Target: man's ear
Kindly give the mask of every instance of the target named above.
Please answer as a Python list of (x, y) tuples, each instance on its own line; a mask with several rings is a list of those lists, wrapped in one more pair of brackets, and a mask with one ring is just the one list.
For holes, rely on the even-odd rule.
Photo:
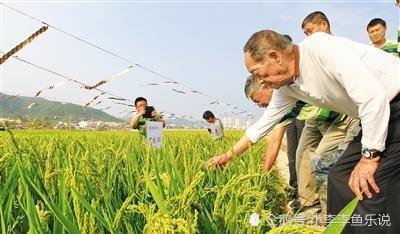
[(320, 22), (322, 23), (324, 29), (324, 33), (326, 31), (328, 31), (328, 23), (325, 21)]
[(276, 63), (280, 63), (281, 59), (281, 53), (276, 50), (270, 50), (267, 55), (269, 60)]

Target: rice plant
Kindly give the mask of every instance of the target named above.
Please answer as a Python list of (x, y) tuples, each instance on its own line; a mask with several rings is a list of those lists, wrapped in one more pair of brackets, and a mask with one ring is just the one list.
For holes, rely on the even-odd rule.
[[(244, 133), (237, 131), (228, 131), (225, 139), (220, 142), (212, 142), (206, 131), (164, 131), (163, 149), (155, 150), (146, 145), (146, 141), (134, 132), (62, 131), (31, 131), (0, 132), (0, 227), (2, 233), (172, 233), (226, 233), (265, 232), (272, 229), (266, 220), (272, 214), (277, 215), (282, 214), (286, 199), (285, 184), (277, 171), (266, 172), (262, 171), (262, 159), (265, 144), (254, 145), (242, 158), (237, 158), (224, 170), (210, 171), (205, 168), (204, 163), (209, 157), (225, 152)], [(249, 226), (249, 215), (254, 212), (261, 214), (262, 221), (258, 227)]]

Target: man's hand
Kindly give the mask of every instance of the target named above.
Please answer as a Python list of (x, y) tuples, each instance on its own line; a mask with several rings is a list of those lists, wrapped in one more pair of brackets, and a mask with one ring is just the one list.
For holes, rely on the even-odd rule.
[(141, 108), (140, 106), (138, 113), (137, 112), (138, 116), (143, 116), (146, 112), (146, 110), (144, 106), (142, 106)]
[(151, 117), (155, 118), (158, 114), (156, 110), (154, 109), (151, 114)]
[(263, 168), (265, 171), (269, 171), (272, 167), (271, 163), (267, 160), (264, 160)]
[(226, 166), (226, 165), (230, 160), (231, 162), (232, 157), (226, 154), (221, 154), (223, 155), (216, 156), (212, 158), (207, 161), (207, 166), (209, 169), (213, 169), (218, 167), (222, 167)]
[(363, 191), (368, 198), (372, 198), (372, 194), (369, 189), (368, 184), (373, 188), (376, 193), (380, 191), (374, 179), (374, 175), (378, 168), (379, 164), (380, 156), (372, 159), (367, 159), (363, 157), (361, 159), (353, 170), (350, 177), (348, 184), (352, 191), (357, 196), (359, 200), (363, 199), (362, 193)]

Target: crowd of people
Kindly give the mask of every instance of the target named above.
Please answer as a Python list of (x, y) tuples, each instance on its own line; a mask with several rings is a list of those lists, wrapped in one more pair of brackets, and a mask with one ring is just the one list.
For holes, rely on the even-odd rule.
[[(275, 127), (274, 132), (265, 155), (264, 168), (269, 171), (276, 159), (282, 138), (287, 127), (294, 119), (305, 121), (294, 158), (299, 195), (303, 204), (314, 203), (312, 196), (304, 189), (311, 180), (315, 180), (316, 188), (323, 213), (330, 217), (336, 216), (356, 195), (361, 201), (354, 212), (362, 219), (387, 215), (393, 221), (390, 226), (384, 227), (377, 225), (347, 225), (346, 232), (353, 233), (362, 233), (366, 232), (379, 233), (383, 232), (393, 233), (400, 228), (396, 222), (400, 217), (400, 204), (396, 196), (400, 190), (400, 77), (399, 42), (386, 40), (387, 25), (384, 20), (376, 18), (367, 23), (367, 31), (372, 43), (368, 46), (331, 33), (329, 20), (323, 12), (318, 11), (310, 14), (303, 20), (301, 27), (307, 37), (303, 42), (295, 44), (287, 37), (271, 30), (263, 30), (253, 34), (244, 47), (245, 64), (250, 74), (245, 85), (246, 96), (262, 107), (267, 107), (263, 116), (247, 130), (244, 136), (228, 152), (210, 159), (207, 164), (212, 167), (225, 167), (237, 155), (239, 156), (268, 133)], [(311, 169), (307, 171), (307, 163)]]
[[(244, 58), (246, 67), (250, 74), (246, 81), (244, 90), (246, 97), (265, 110), (263, 116), (254, 124), (248, 128), (240, 140), (226, 153), (211, 158), (208, 162), (209, 167), (223, 167), (273, 130), (264, 158), (264, 170), (270, 170), (276, 161), (283, 137), (286, 132), (290, 179), (289, 183), (293, 188), (290, 195), (293, 199), (292, 206), (296, 208), (320, 204), (322, 216), (331, 217), (336, 215), (356, 196), (361, 200), (354, 212), (362, 218), (386, 215), (392, 220), (400, 220), (400, 203), (397, 195), (400, 191), (400, 78), (399, 41), (386, 40), (387, 24), (383, 19), (377, 18), (371, 20), (366, 27), (372, 45), (365, 45), (331, 33), (329, 18), (319, 10), (306, 16), (301, 24), (301, 28), (304, 32), (307, 38), (300, 43), (293, 43), (289, 35), (283, 35), (271, 30), (264, 30), (254, 33), (244, 46)], [(145, 121), (157, 121), (165, 123), (161, 116), (153, 108), (148, 116), (144, 117), (148, 101), (140, 96), (135, 102), (137, 114), (132, 120), (131, 126), (139, 130), (140, 134), (145, 134)], [(394, 222), (384, 229), (380, 226), (351, 225), (351, 221), (346, 228), (347, 233), (362, 233), (366, 232), (379, 233), (383, 232), (393, 233), (400, 228), (400, 223)], [(213, 140), (223, 140), (224, 131), (221, 121), (210, 111), (205, 111), (202, 118), (210, 124), (208, 129)]]

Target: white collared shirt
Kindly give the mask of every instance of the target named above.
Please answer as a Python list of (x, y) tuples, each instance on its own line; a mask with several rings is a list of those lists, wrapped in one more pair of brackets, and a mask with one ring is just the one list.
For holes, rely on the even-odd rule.
[(340, 113), (344, 113), (352, 117), (361, 119), (363, 133), (362, 140), (362, 145), (370, 149), (384, 151), (390, 112), (389, 102), (400, 92), (400, 59), (376, 48), (352, 41), (346, 38), (334, 36), (324, 33), (315, 33), (299, 44), (300, 58), (300, 75), (292, 84), (283, 86), (274, 92), (272, 99), (267, 109), (259, 121), (252, 125), (246, 132), (246, 136), (254, 143), (267, 134), (291, 108), (298, 99), (313, 105), (326, 108)]

